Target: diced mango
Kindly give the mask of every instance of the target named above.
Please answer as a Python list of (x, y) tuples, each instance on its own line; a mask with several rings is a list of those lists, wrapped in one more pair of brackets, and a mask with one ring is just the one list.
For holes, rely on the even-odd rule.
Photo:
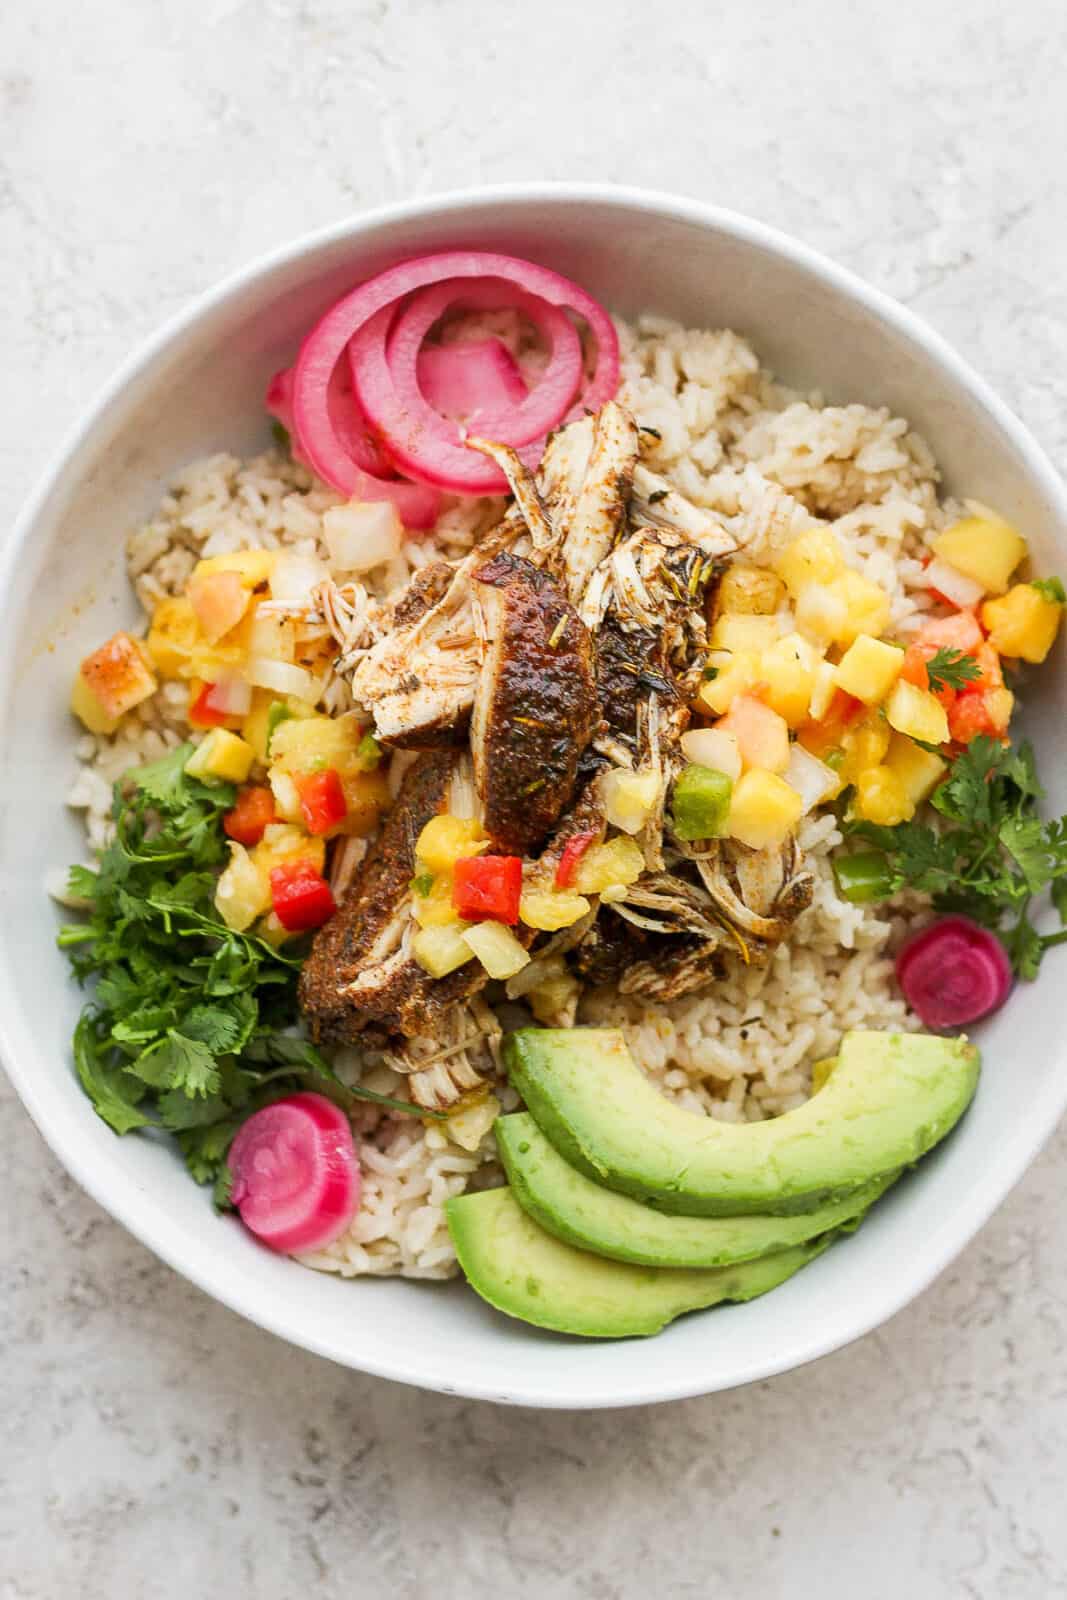
[(988, 632), (990, 645), (1000, 654), (1038, 664), (1046, 659), (1057, 636), (1065, 607), (1057, 601), (1048, 599), (1032, 584), (1021, 583), (1013, 586), (1002, 598), (986, 600), (981, 609), (982, 622)]
[(893, 733), (884, 764), (899, 780), (909, 801), (916, 808), (929, 797), (947, 768), (947, 763), (940, 755), (923, 749), (905, 736)]
[(784, 584), (773, 572), (757, 567), (734, 564), (724, 574), (716, 595), (716, 605), (720, 614), (746, 614), (771, 616), (778, 610), (784, 597)]
[(763, 615), (724, 613), (715, 622), (709, 638), (710, 648), (739, 652), (764, 653), (779, 637), (781, 631), (776, 617)]
[(412, 954), (417, 963), (435, 979), (444, 977), (474, 959), (474, 952), (462, 937), (468, 926), (461, 921), (451, 925), (420, 929), (412, 940), (411, 947)]
[(878, 704), (884, 699), (900, 675), (904, 657), (903, 650), (866, 634), (861, 634), (851, 644), (836, 667), (835, 680), (838, 687), (869, 705)]
[(784, 773), (789, 761), (789, 732), (785, 720), (769, 706), (751, 695), (745, 694), (735, 698), (727, 715), (717, 726), (733, 734), (737, 740), (744, 770), (756, 768), (775, 773)]
[(222, 572), (232, 572), (237, 574), (248, 589), (252, 590), (269, 581), (280, 552), (263, 549), (245, 549), (205, 558), (197, 563), (192, 576), (196, 579)]
[(480, 824), (472, 819), (460, 819), (445, 813), (432, 818), (422, 829), (416, 845), (416, 854), (419, 860), (432, 874), (446, 874), (451, 872), (457, 860), (477, 855), (487, 849), (489, 843)]
[(660, 776), (653, 770), (628, 771), (624, 770), (612, 770), (605, 775), (601, 783), (601, 793), (607, 822), (629, 834), (635, 834), (643, 827), (659, 798), (662, 782)]
[(814, 669), (819, 659), (811, 645), (796, 632), (776, 641), (762, 656), (760, 663), (760, 678), (765, 686), (763, 697), (768, 705), (783, 718), (790, 728), (796, 728), (807, 718), (814, 684)]
[(227, 927), (242, 933), (260, 916), (269, 911), (272, 903), (268, 876), (258, 869), (252, 858), (242, 845), (231, 841), (229, 848), (231, 853), (230, 862), (217, 881), (214, 899), (215, 906)]
[(1007, 589), (1012, 573), (1027, 554), (1026, 541), (1015, 528), (992, 512), (964, 517), (932, 542), (935, 553), (960, 572), (973, 579), (990, 594), (1001, 594)]
[(888, 766), (883, 765), (869, 768), (859, 775), (856, 784), (856, 812), (863, 820), (891, 827), (908, 820), (914, 815), (915, 806), (908, 796), (901, 778)]
[(307, 718), (290, 718), (278, 723), (271, 738), (270, 757), (272, 765), (291, 774), (305, 774), (332, 768), (340, 773), (357, 768), (357, 753), (363, 731), (359, 718), (354, 712), (335, 718), (317, 715)]
[(530, 956), (511, 929), (499, 921), (487, 920), (466, 929), (462, 935), (464, 941), (477, 958), (491, 979), (504, 980), (513, 976), (530, 963)]
[(220, 571), (205, 576), (193, 577), (187, 586), (187, 595), (201, 632), (211, 645), (215, 644), (238, 625), (248, 608), (250, 593), (236, 572)]
[(716, 674), (702, 683), (699, 693), (701, 705), (716, 716), (726, 713), (736, 695), (750, 689), (759, 678), (759, 656), (752, 652), (730, 653), (716, 652), (709, 655), (706, 671)]
[(783, 778), (772, 772), (761, 770), (751, 770), (744, 773), (733, 790), (727, 828), (728, 834), (754, 849), (772, 848), (781, 844), (799, 821), (803, 808), (802, 798)]
[(146, 642), (149, 654), (157, 671), (164, 677), (174, 678), (181, 675), (198, 643), (203, 643), (195, 614), (189, 600), (184, 596), (163, 598), (154, 610)]
[(608, 841), (590, 846), (580, 857), (573, 878), (573, 888), (577, 896), (596, 894), (616, 885), (628, 885), (640, 878), (645, 866), (643, 853), (632, 839), (622, 836), (617, 836)]
[(825, 585), (830, 583), (846, 569), (840, 544), (833, 532), (826, 528), (813, 528), (799, 536), (779, 554), (773, 565), (795, 599), (811, 584)]
[(245, 782), (254, 760), (254, 752), (251, 746), (236, 734), (224, 728), (217, 727), (210, 730), (186, 762), (184, 770), (190, 776), (206, 781)]
[(899, 678), (886, 703), (886, 715), (890, 726), (897, 731), (925, 744), (942, 745), (949, 737), (948, 720), (944, 708), (933, 694)]
[(837, 644), (849, 647), (862, 633), (877, 637), (886, 631), (890, 619), (891, 603), (888, 594), (877, 584), (859, 573), (849, 570), (832, 586), (845, 604), (845, 621), (835, 636)]
[(122, 716), (155, 693), (158, 683), (149, 665), (144, 643), (121, 630), (82, 662), (72, 688), (71, 709), (93, 733), (112, 733)]
[(580, 894), (569, 890), (557, 891), (538, 890), (523, 890), (520, 902), (520, 920), (528, 926), (541, 931), (554, 932), (572, 925), (588, 913), (591, 908), (589, 900)]

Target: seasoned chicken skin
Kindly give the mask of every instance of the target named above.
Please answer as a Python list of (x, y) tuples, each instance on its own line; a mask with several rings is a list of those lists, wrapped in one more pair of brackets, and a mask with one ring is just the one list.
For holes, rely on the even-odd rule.
[(599, 718), (592, 639), (558, 583), (528, 560), (505, 551), (477, 570), (473, 579), (486, 647), (471, 720), (471, 743), (476, 787), (481, 801), (483, 826), (492, 839), (508, 853), (529, 855), (553, 827), (574, 796), (579, 761)]

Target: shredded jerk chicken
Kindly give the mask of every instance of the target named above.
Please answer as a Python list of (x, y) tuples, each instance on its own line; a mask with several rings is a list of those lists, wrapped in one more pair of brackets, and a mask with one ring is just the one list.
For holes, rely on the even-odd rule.
[(482, 992), (490, 979), (477, 959), (436, 980), (414, 958), (413, 882), (420, 872), (415, 843), (429, 819), (443, 814), (480, 823), (492, 852), (523, 857), (523, 895), (550, 894), (568, 840), (611, 841), (604, 794), (613, 774), (641, 774), (648, 787), (632, 881), (590, 891), (569, 925), (543, 933), (521, 923), (515, 933), (532, 958), (507, 984), (507, 998), (524, 1000), (545, 1023), (573, 1023), (583, 986), (610, 982), (623, 992), (665, 1002), (716, 983), (730, 958), (762, 963), (812, 898), (812, 880), (792, 836), (779, 849), (756, 851), (732, 840), (680, 841), (673, 833), (666, 800), (684, 761), (679, 750), (708, 648), (706, 603), (739, 544), (728, 519), (696, 506), (641, 462), (640, 430), (626, 409), (613, 402), (554, 434), (535, 473), (512, 451), (489, 441), (468, 440), (502, 466), (515, 499), (500, 523), (463, 560), (426, 565), (388, 605), (355, 606), (341, 589), (323, 595), (323, 609), (340, 648), (338, 667), (383, 744), (415, 753), (380, 835), (362, 858), (353, 852), (335, 868), (340, 910), (317, 936), (301, 978), (301, 1005), (317, 1040), (363, 1040), (406, 1076), (415, 1103), (444, 1110), (480, 1087), (495, 1068), (500, 1027)]

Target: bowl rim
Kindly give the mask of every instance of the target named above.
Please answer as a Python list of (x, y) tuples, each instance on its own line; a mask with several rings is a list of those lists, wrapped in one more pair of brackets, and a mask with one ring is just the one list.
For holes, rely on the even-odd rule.
[[(728, 208), (670, 192), (619, 184), (534, 181), (468, 187), (378, 206), (318, 228), (254, 257), (200, 293), (136, 346), (82, 411), (47, 461), (15, 521), (0, 559), (0, 595), (7, 596), (42, 512), (79, 449), (87, 443), (124, 389), (187, 333), (204, 316), (258, 279), (319, 249), (367, 234), (382, 226), (464, 214), (469, 208), (496, 204), (554, 202), (580, 206), (601, 204), (694, 224), (772, 253), (810, 274), (924, 350), (1010, 440), (1042, 493), (1067, 523), (1067, 489), (1034, 436), (953, 346), (911, 309), (820, 252), (771, 225)], [(154, 1254), (202, 1291), (263, 1329), (313, 1353), (371, 1375), (468, 1398), (553, 1409), (578, 1409), (543, 1383), (505, 1388), (491, 1382), (455, 1382), (430, 1359), (417, 1373), (406, 1360), (359, 1360), (332, 1340), (294, 1331), (285, 1310), (227, 1276), (209, 1249), (190, 1258), (178, 1237), (147, 1224), (131, 1198), (112, 1194), (106, 1174), (53, 1124), (44, 1078), (32, 1069), (33, 1038), (15, 1025), (19, 1004), (10, 969), (0, 962), (0, 1062), (47, 1146), (85, 1191)], [(623, 1391), (586, 1402), (582, 1410), (666, 1402), (742, 1386), (796, 1369), (846, 1346), (884, 1323), (920, 1295), (974, 1238), (1048, 1140), (1067, 1107), (1067, 1073), (1033, 1102), (1027, 1122), (984, 1171), (982, 1190), (971, 1209), (933, 1231), (924, 1267), (901, 1284), (888, 1279), (830, 1333), (812, 1335), (777, 1358), (741, 1363), (728, 1380), (709, 1385), (698, 1376), (645, 1378)], [(15, 663), (8, 653), (0, 656), (0, 706), (11, 704)]]

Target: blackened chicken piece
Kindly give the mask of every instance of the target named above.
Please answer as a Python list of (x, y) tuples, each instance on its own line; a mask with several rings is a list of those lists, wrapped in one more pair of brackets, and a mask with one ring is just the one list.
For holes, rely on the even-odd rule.
[(592, 638), (555, 579), (525, 559), (504, 551), (474, 573), (474, 589), (481, 610), (485, 647), (471, 723), (471, 748), (484, 828), (496, 844), (511, 854), (530, 855), (553, 827), (575, 795), (579, 760), (599, 719)]
[(433, 980), (410, 955), (410, 942), (416, 928), (411, 915), (411, 881), (416, 872), (415, 847), (422, 828), (434, 815), (450, 809), (453, 792), (461, 782), (460, 767), (465, 758), (453, 751), (425, 753), (412, 766), (379, 837), (362, 864), (335, 915), (316, 936), (300, 976), (299, 1001), (315, 1041), (353, 1042), (370, 1029), (378, 1036), (397, 1033), (407, 1036), (434, 1033), (446, 1013), (486, 983), (484, 968), (474, 961), (441, 980)]

